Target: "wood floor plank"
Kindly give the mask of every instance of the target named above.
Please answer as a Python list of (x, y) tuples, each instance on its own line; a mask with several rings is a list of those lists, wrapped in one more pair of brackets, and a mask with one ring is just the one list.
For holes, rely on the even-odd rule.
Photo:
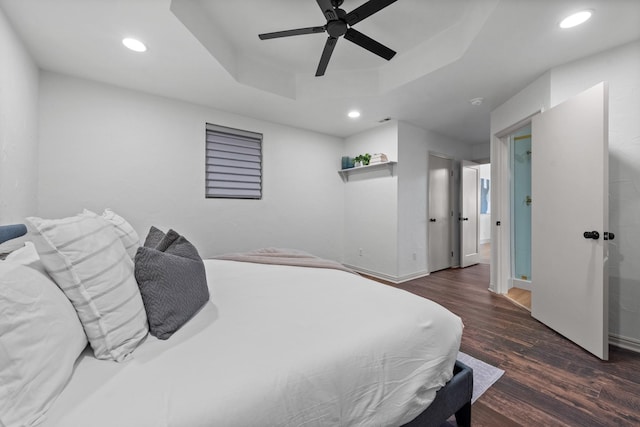
[(531, 291), (514, 287), (509, 290), (506, 296), (514, 302), (518, 304), (531, 311)]
[(505, 373), (473, 406), (473, 426), (640, 426), (640, 354), (610, 346), (610, 361), (601, 361), (531, 317), (527, 310), (512, 303), (502, 296), (489, 291), (489, 266), (484, 263), (464, 269), (449, 269), (394, 286), (436, 301), (461, 317), (465, 325), (461, 347), (462, 351), (503, 369)]

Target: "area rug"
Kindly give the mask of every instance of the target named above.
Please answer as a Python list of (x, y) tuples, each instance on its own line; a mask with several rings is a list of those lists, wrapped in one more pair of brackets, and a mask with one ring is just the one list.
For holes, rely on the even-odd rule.
[(456, 359), (473, 369), (473, 385), (472, 404), (492, 385), (504, 374), (504, 370), (502, 370), (460, 351)]
[[(460, 351), (457, 357), (458, 360), (473, 369), (473, 381), (472, 404), (485, 392), (504, 374), (504, 370), (502, 370), (489, 364)], [(457, 427), (454, 415), (444, 423), (439, 427)], [(473, 421), (473, 414), (472, 416), (472, 423)]]

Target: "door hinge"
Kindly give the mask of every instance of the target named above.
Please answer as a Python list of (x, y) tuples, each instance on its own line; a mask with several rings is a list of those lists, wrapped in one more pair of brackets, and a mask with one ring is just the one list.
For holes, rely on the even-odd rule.
[(454, 255), (453, 250), (451, 253), (451, 256), (453, 259)]

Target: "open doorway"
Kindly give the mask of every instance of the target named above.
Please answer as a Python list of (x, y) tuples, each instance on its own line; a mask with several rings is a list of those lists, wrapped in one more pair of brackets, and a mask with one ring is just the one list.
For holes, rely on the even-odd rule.
[(506, 296), (515, 303), (531, 311), (531, 206), (532, 202), (531, 193), (531, 173), (532, 159), (531, 136), (531, 123), (527, 122), (507, 135), (503, 138), (508, 152), (508, 200), (509, 248), (508, 289)]
[(532, 146), (530, 122), (514, 132), (509, 136), (510, 180), (510, 188), (511, 246), (511, 269), (509, 290), (506, 296), (516, 303), (531, 311), (531, 206), (532, 202), (531, 189)]
[(490, 163), (479, 165), (479, 174), (480, 174), (478, 194), (480, 199), (479, 202), (480, 209), (479, 224), (479, 242), (480, 252), (479, 263), (486, 264), (490, 264), (491, 258), (491, 182), (490, 178), (491, 174), (491, 167)]
[(531, 124), (529, 123), (512, 134), (509, 139), (510, 162), (511, 224), (511, 256), (512, 264), (511, 269), (510, 286), (531, 291), (531, 206), (532, 202), (531, 193), (531, 177), (532, 157)]

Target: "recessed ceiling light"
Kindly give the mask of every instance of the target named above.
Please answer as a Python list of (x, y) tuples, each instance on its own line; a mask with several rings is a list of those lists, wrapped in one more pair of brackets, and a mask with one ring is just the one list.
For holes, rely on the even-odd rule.
[(123, 45), (132, 50), (136, 52), (144, 52), (148, 49), (147, 48), (144, 43), (136, 39), (132, 38), (124, 38), (122, 41)]
[(478, 98), (473, 98), (469, 100), (470, 104), (474, 106), (478, 106), (482, 104), (484, 100), (484, 98), (480, 97), (476, 97)]
[(561, 21), (559, 25), (561, 28), (566, 29), (574, 27), (583, 23), (587, 21), (592, 15), (592, 10), (584, 10), (579, 12), (578, 12), (568, 16)]
[(360, 112), (356, 110), (353, 110), (348, 113), (348, 117), (353, 118), (357, 118), (361, 116)]

